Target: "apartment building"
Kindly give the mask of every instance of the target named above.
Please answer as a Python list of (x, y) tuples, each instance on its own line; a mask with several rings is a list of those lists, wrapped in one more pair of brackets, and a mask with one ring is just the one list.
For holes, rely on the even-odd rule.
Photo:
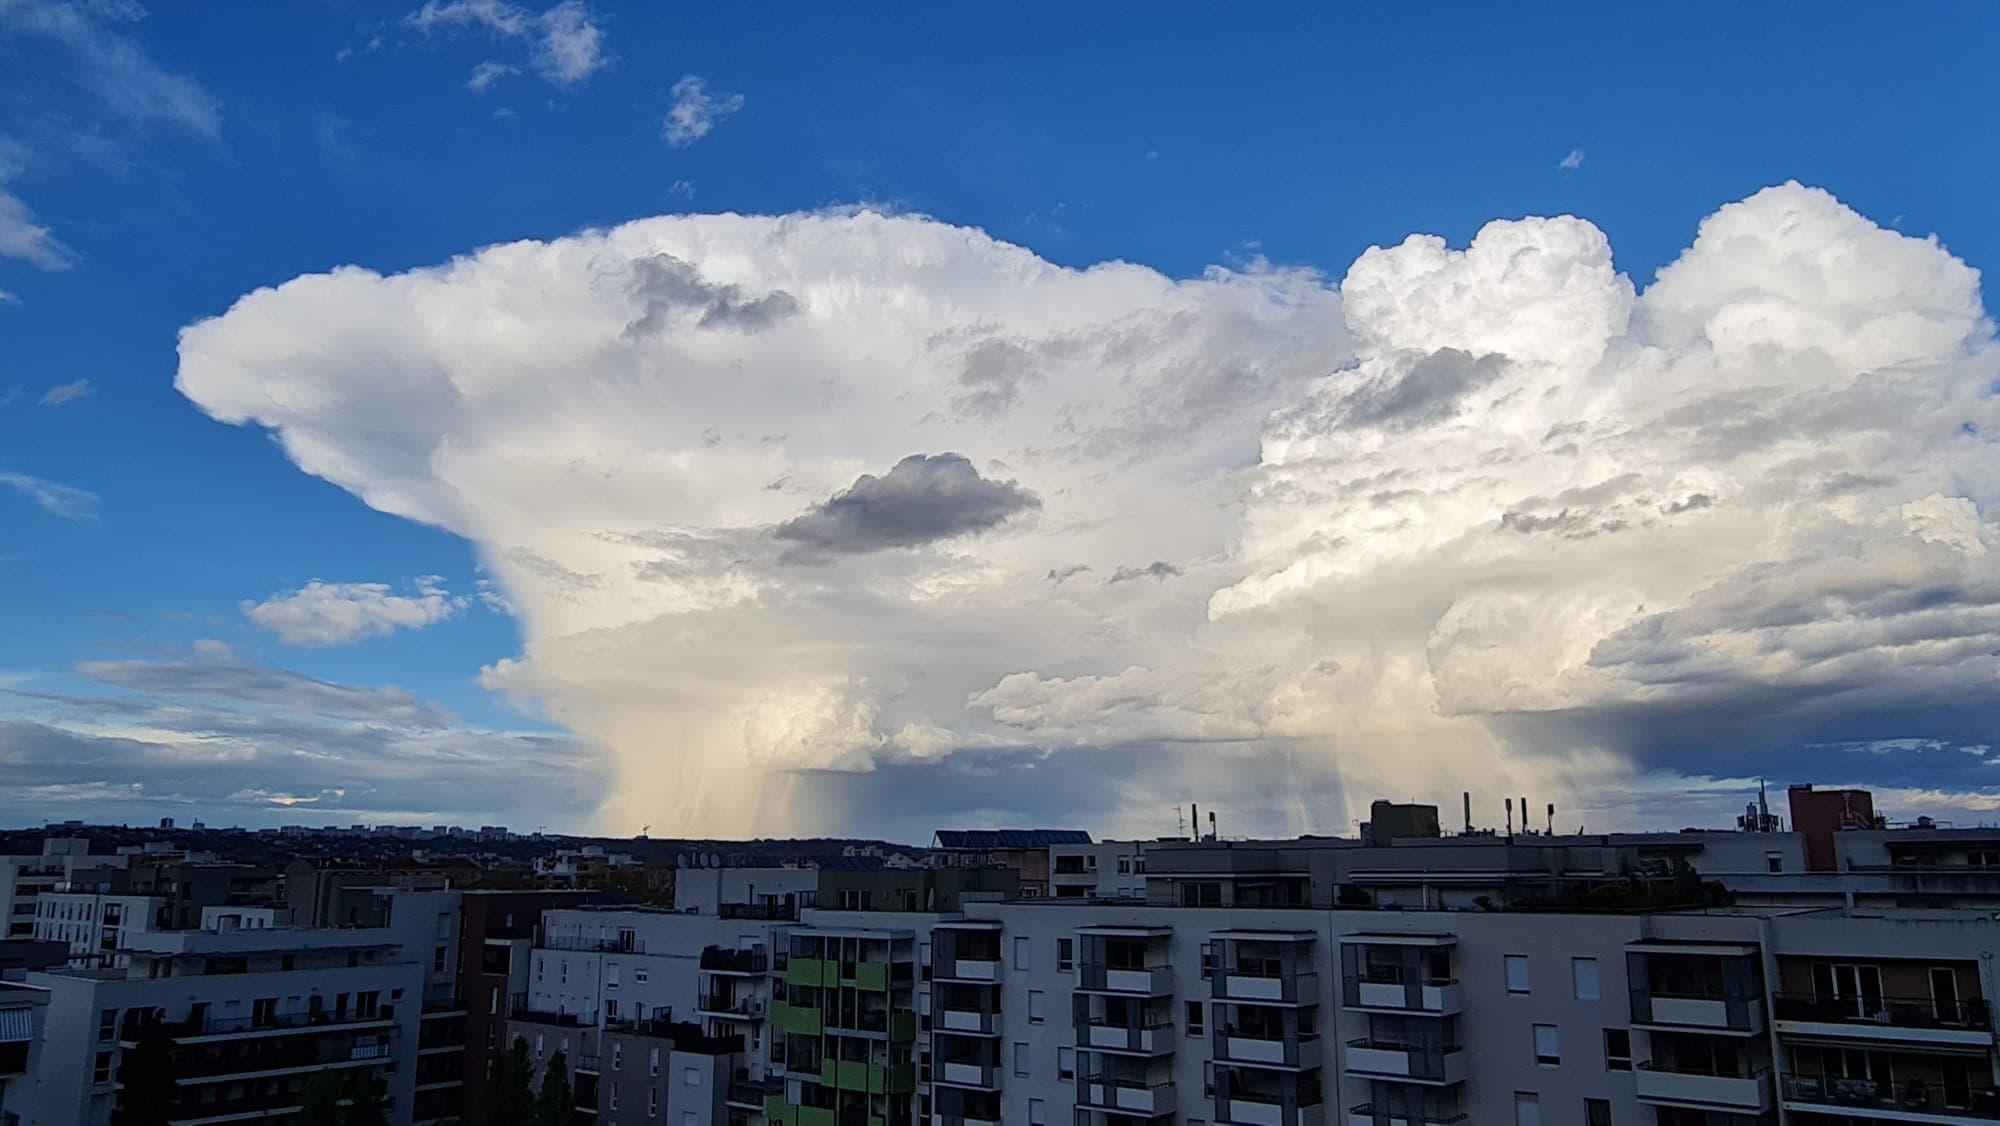
[(0, 855), (0, 921), (4, 921), (4, 938), (24, 938), (34, 936), (36, 921), (36, 900), (41, 894), (53, 891), (68, 883), (77, 868), (114, 863), (114, 857), (89, 855), (89, 841), (79, 838), (50, 837), (43, 841), (41, 852), (34, 855)]
[(1143, 899), (1145, 895), (1146, 867), (1145, 852), (1148, 843), (1140, 841), (1102, 841), (1088, 843), (1054, 844), (1048, 847), (1049, 895), (1054, 898)]
[(39, 893), (34, 902), (36, 912), (33, 938), (67, 944), (71, 966), (120, 966), (137, 935), (170, 929), (170, 908), (167, 900), (154, 896), (82, 891), (58, 890)]

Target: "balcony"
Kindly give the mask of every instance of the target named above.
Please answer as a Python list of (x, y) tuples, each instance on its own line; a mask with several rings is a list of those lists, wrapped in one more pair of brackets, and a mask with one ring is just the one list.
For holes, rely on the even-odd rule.
[(988, 983), (998, 981), (1002, 964), (996, 960), (959, 957), (933, 966), (933, 979), (940, 981), (954, 981), (978, 983)]
[(275, 1050), (240, 1052), (205, 1056), (186, 1052), (175, 1064), (176, 1082), (184, 1085), (282, 1075), (287, 1073), (371, 1066), (387, 1062), (393, 1055), (392, 1046), (386, 1043), (337, 1043), (325, 1041), (257, 1041), (261, 1045), (275, 1045)]
[(774, 1002), (770, 1009), (771, 1021), (777, 1031), (802, 1036), (818, 1036), (822, 1029), (822, 1017), (818, 1009), (806, 1006), (797, 1006), (782, 1002)]
[(1722, 1074), (1711, 1071), (1681, 1070), (1671, 1065), (1644, 1061), (1634, 1071), (1635, 1093), (1642, 1102), (1657, 1103), (1760, 1114), (1773, 1108), (1773, 1095), (1769, 1070), (1761, 1069), (1744, 1075)]
[[(263, 1037), (392, 1026), (396, 1023), (392, 1006), (381, 1006), (368, 1014), (320, 1012), (278, 1014), (237, 1018), (209, 1018), (176, 1022), (161, 1022), (160, 1026), (166, 1034), (182, 1044), (198, 1043), (211, 1038), (240, 1037)], [(133, 1047), (145, 1022), (129, 1018), (120, 1029), (121, 1047)]]
[(1173, 972), (1170, 966), (1134, 967), (1119, 967), (1102, 964), (1079, 963), (1077, 991), (1153, 997), (1170, 996), (1173, 992)]
[(704, 949), (699, 959), (699, 969), (704, 972), (740, 976), (754, 976), (766, 974), (769, 969), (769, 958), (765, 951), (733, 949), (710, 945)]
[(1753, 947), (1723, 944), (1647, 942), (1629, 944), (1626, 951), (1632, 1025), (1739, 1035), (1754, 1035), (1764, 1031), (1765, 1008), (1758, 951)]
[(1393, 972), (1359, 975), (1346, 983), (1347, 1007), (1360, 1010), (1435, 1015), (1454, 1015), (1462, 1012), (1462, 997), (1459, 984), (1453, 978), (1433, 979)]
[(1176, 1085), (1170, 1082), (1153, 1084), (1142, 1080), (1097, 1075), (1091, 1077), (1078, 1087), (1077, 1104), (1081, 1107), (1144, 1116), (1170, 1115), (1177, 1110)]
[(1991, 1045), (1994, 1041), (1990, 1010), (1983, 999), (1938, 1002), (1930, 998), (1866, 997), (1820, 998), (1811, 994), (1777, 994), (1773, 1006), (1776, 1031), (1783, 1035), (1917, 1045), (1944, 1045), (1977, 1048)]
[(1212, 985), (1212, 998), (1219, 1001), (1239, 1001), (1268, 1004), (1303, 1005), (1317, 1004), (1319, 1000), (1318, 973), (1307, 970), (1293, 973), (1261, 973), (1234, 971), (1215, 974)]
[(1887, 1121), (1919, 1123), (1956, 1124), (1972, 1121), (2000, 1121), (2000, 1099), (1984, 1091), (1970, 1091), (1961, 1096), (1970, 1105), (1947, 1107), (1945, 1092), (1935, 1085), (1899, 1084), (1861, 1079), (1787, 1076), (1781, 1080), (1781, 1097), (1787, 1111), (1878, 1118)]
[(762, 1081), (738, 1080), (729, 1083), (725, 1093), (725, 1103), (730, 1106), (762, 1112), (768, 1101), (774, 1097), (782, 1100), (784, 1085), (783, 1080), (767, 1079)]
[(975, 1061), (960, 1061), (946, 1060), (934, 1068), (932, 1075), (933, 1082), (980, 1090), (997, 1090), (1001, 1085), (1001, 1076), (999, 1066), (992, 1064), (985, 1064)]
[(1216, 1032), (1214, 1050), (1215, 1061), (1270, 1068), (1299, 1069), (1315, 1068), (1322, 1065), (1321, 1041), (1317, 1035), (1268, 1037), (1257, 1034), (1237, 1034), (1226, 1028)]
[(934, 1018), (934, 1026), (937, 1030), (976, 1035), (997, 1035), (1002, 1027), (1000, 1013), (960, 1008), (941, 1009)]
[(765, 1004), (762, 999), (751, 997), (737, 997), (709, 995), (698, 998), (695, 1008), (698, 1014), (719, 1019), (740, 1022), (752, 1022), (764, 1020)]
[(1078, 1046), (1083, 1049), (1154, 1055), (1166, 1054), (1175, 1051), (1177, 1028), (1172, 1022), (1159, 1022), (1143, 1025), (1098, 1023), (1086, 1020), (1077, 1025)]
[(1421, 1126), (1448, 1126), (1469, 1121), (1469, 1116), (1463, 1112), (1448, 1115), (1396, 1113), (1384, 1108), (1379, 1110), (1372, 1104), (1362, 1104), (1349, 1108), (1346, 1120), (1347, 1126)]
[(1323, 1104), (1300, 1105), (1295, 1101), (1238, 1094), (1217, 1097), (1217, 1126), (1323, 1126), (1325, 1119)]
[(1465, 1054), (1458, 1046), (1425, 1047), (1361, 1038), (1347, 1042), (1345, 1072), (1358, 1078), (1374, 1078), (1416, 1083), (1448, 1085), (1462, 1082), (1466, 1075)]

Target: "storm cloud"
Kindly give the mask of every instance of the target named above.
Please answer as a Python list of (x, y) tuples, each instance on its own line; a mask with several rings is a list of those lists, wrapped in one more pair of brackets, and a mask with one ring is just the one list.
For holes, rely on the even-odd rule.
[(991, 530), (1016, 515), (1039, 507), (1039, 499), (1014, 482), (983, 478), (967, 458), (954, 453), (906, 456), (881, 477), (863, 474), (853, 485), (801, 515), (780, 525), (773, 534), (810, 552), (853, 554), (916, 546)]

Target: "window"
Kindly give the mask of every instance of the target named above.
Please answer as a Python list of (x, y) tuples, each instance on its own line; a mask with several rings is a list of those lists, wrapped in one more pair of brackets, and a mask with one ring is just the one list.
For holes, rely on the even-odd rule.
[(1033, 1098), (1029, 1099), (1029, 1112), (1030, 1126), (1046, 1126), (1046, 1110), (1044, 1100)]
[(695, 1067), (683, 1067), (683, 1082), (686, 1087), (701, 1087), (701, 1070)]
[(1203, 1002), (1190, 1000), (1185, 1003), (1185, 1019), (1187, 1035), (1198, 1036), (1203, 1032), (1204, 1019)]
[(647, 1114), (649, 1119), (657, 1116), (658, 1110), (658, 1089), (648, 1087), (648, 1102)]
[(649, 1076), (659, 1076), (661, 1060), (661, 1050), (657, 1047), (652, 1047), (649, 1052), (648, 1069)]
[(1041, 990), (1031, 990), (1028, 995), (1029, 1003), (1029, 1024), (1042, 1024), (1045, 1020), (1045, 992)]
[(1530, 992), (1529, 964), (1527, 956), (1510, 954), (1504, 957), (1505, 980), (1507, 991), (1512, 994), (1526, 994)]
[(1585, 1112), (1585, 1126), (1612, 1126), (1612, 1121), (1609, 1100), (1586, 1098), (1584, 1102)]
[(1130, 874), (1131, 868), (1130, 859), (1126, 857), (1119, 857), (1117, 863), (1117, 872), (1120, 874)]
[(645, 984), (649, 979), (648, 969), (635, 967), (632, 976), (635, 984)]
[(1058, 1049), (1058, 1079), (1065, 1081), (1073, 1080), (1075, 1075), (1075, 1048), (1061, 1045)]
[(114, 1008), (100, 1010), (100, 1020), (97, 1037), (98, 1041), (109, 1041), (115, 1039), (118, 1011)]
[(1222, 890), (1220, 882), (1210, 881), (1192, 881), (1181, 884), (1181, 905), (1187, 907), (1222, 907)]
[(1557, 1025), (1538, 1024), (1533, 1026), (1533, 1039), (1535, 1056), (1537, 1064), (1547, 1066), (1555, 1066), (1560, 1064), (1560, 1047)]
[(1781, 873), (1783, 869), (1783, 861), (1782, 854), (1775, 851), (1765, 853), (1765, 857), (1768, 873)]
[(1580, 957), (1572, 959), (1572, 974), (1575, 1000), (1593, 1002), (1600, 1000), (1600, 990), (1598, 964), (1595, 958)]
[(605, 1003), (606, 1007), (606, 1017), (612, 1019), (616, 1019), (618, 1015), (618, 1001), (615, 999), (607, 999)]
[(619, 985), (621, 969), (620, 964), (614, 963), (606, 963), (605, 970), (606, 977), (605, 984), (608, 988), (614, 988)]
[(1605, 1068), (1609, 1071), (1632, 1071), (1632, 1052), (1629, 1030), (1621, 1028), (1606, 1028), (1604, 1034)]
[(1215, 966), (1215, 955), (1212, 943), (1201, 943), (1200, 952), (1201, 976), (1204, 981), (1212, 978)]
[(610, 1084), (608, 1090), (608, 1110), (617, 1111), (619, 1104), (619, 1092), (616, 1084)]
[(447, 968), (448, 950), (446, 946), (441, 945), (434, 948), (432, 967), (433, 972), (443, 973)]
[(611, 1053), (611, 1066), (613, 1071), (619, 1071), (622, 1060), (622, 1043), (614, 1041)]
[(113, 1055), (110, 1051), (98, 1051), (95, 1056), (93, 1066), (92, 1082), (100, 1084), (111, 1082), (112, 1061)]
[(1539, 1103), (1537, 1094), (1525, 1092), (1516, 1092), (1514, 1097), (1516, 1126), (1540, 1126)]
[(1072, 970), (1074, 966), (1073, 940), (1069, 938), (1057, 938), (1056, 943), (1058, 969), (1062, 971)]
[(1030, 939), (1026, 937), (1016, 937), (1013, 941), (1013, 969), (1024, 971), (1030, 969)]
[(1027, 1077), (1029, 1073), (1029, 1045), (1024, 1042), (1014, 1042), (1013, 1047), (1013, 1072), (1016, 1077)]

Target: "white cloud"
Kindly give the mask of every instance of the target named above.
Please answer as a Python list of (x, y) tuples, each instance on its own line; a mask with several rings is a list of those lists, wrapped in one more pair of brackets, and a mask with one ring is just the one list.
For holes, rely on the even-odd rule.
[(1572, 171), (1581, 167), (1585, 159), (1585, 153), (1580, 149), (1572, 149), (1559, 163), (1559, 169), (1565, 171)]
[[(590, 77), (610, 61), (604, 50), (604, 35), (589, 7), (581, 0), (566, 0), (538, 14), (506, 0), (427, 0), (423, 6), (405, 17), (404, 24), (425, 35), (461, 31), (482, 31), (501, 38), (526, 42), (530, 61), (537, 74), (555, 85), (573, 85)], [(475, 91), (483, 91), (503, 76), (520, 72), (516, 67), (488, 61), (477, 66), (466, 86)]]
[(142, 19), (145, 11), (136, 4), (70, 3), (57, 0), (3, 0), (0, 9), (0, 35), (26, 35), (54, 43), (66, 53), (66, 71), (110, 112), (138, 123), (163, 122), (210, 138), (220, 134), (220, 115), (214, 100), (193, 80), (161, 68), (138, 42), (118, 28)]
[(49, 228), (37, 222), (27, 204), (18, 197), (0, 188), (0, 257), (14, 258), (49, 271), (66, 270), (75, 264), (76, 254), (55, 237)]
[(296, 591), (275, 595), (262, 602), (244, 601), (240, 609), (252, 623), (276, 633), (285, 644), (305, 646), (341, 645), (373, 637), (386, 636), (398, 629), (420, 629), (450, 619), (465, 608), (467, 599), (450, 595), (435, 575), (418, 578), (411, 594), (395, 594), (387, 583), (325, 583), (315, 579)]
[(0, 305), (16, 306), (21, 304), (21, 299), (15, 294), (9, 291), (4, 290), (0, 290)]
[[(1127, 263), (1069, 271), (963, 227), (875, 213), (665, 217), (553, 241), (499, 245), (441, 267), (386, 277), (353, 267), (263, 290), (183, 333), (178, 387), (217, 419), (270, 426), (295, 462), (381, 508), (474, 541), (522, 623), (524, 650), (482, 677), (607, 748), (616, 777), (606, 823), (657, 816), (699, 833), (854, 826), (854, 808), (920, 787), (1058, 807), (1134, 832), (1192, 793), (1249, 828), (1341, 828), (1381, 794), (1528, 793), (1594, 820), (1639, 789), (1745, 773), (1745, 754), (1840, 740), (1953, 739), (2000, 719), (2000, 559), (1988, 515), (2000, 489), (1996, 354), (1973, 272), (1932, 243), (1880, 230), (1824, 193), (1787, 184), (1722, 209), (1644, 293), (1616, 271), (1602, 232), (1575, 218), (1494, 222), (1463, 250), (1426, 235), (1362, 255), (1337, 291), (1310, 271), (1257, 268), (1178, 281)], [(1010, 482), (1036, 501), (993, 521), (906, 509), (888, 474), (913, 456), (962, 456), (964, 482)], [(864, 501), (881, 548), (799, 555), (778, 530)]]
[(484, 61), (475, 66), (466, 84), (467, 89), (477, 92), (484, 92), (505, 77), (521, 74), (519, 67), (492, 61)]
[(48, 513), (66, 519), (78, 521), (91, 521), (96, 519), (99, 497), (90, 491), (37, 477), (13, 472), (0, 472), (0, 485), (14, 489)]
[(95, 389), (91, 380), (84, 378), (51, 387), (38, 400), (39, 405), (45, 407), (61, 407), (93, 393)]
[(740, 94), (717, 98), (708, 93), (705, 79), (694, 75), (685, 75), (671, 89), (672, 103), (663, 127), (663, 136), (670, 147), (684, 147), (706, 136), (716, 125), (742, 108), (744, 100)]

